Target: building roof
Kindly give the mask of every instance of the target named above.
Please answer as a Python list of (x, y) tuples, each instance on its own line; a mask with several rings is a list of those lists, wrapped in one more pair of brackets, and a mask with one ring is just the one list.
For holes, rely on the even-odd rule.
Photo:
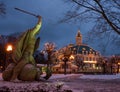
[(72, 52), (74, 49), (76, 53), (81, 54), (82, 54), (82, 52), (86, 53), (90, 54), (88, 53), (95, 53), (95, 54), (99, 53), (92, 48), (86, 45), (82, 44), (80, 45), (75, 45), (72, 47), (71, 48)]

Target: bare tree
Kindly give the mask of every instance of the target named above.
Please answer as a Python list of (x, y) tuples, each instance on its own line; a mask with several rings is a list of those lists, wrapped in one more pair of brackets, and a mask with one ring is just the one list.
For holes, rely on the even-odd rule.
[(0, 3), (0, 15), (6, 14), (6, 13), (5, 10), (6, 12), (5, 4), (1, 2)]
[[(88, 33), (89, 37), (88, 39), (89, 39), (88, 41), (92, 40), (96, 37), (99, 37), (100, 39), (104, 37), (105, 40), (106, 38), (108, 42), (107, 43), (106, 45), (105, 45), (107, 48), (108, 44), (112, 43), (113, 45), (113, 42), (118, 45), (120, 45), (117, 43), (120, 43), (120, 36), (119, 38), (120, 32), (120, 0), (62, 0), (65, 1), (71, 5), (72, 5), (72, 6), (71, 10), (68, 11), (65, 16), (60, 22), (69, 22), (74, 21), (78, 23), (79, 22), (88, 22), (86, 23), (91, 22), (92, 24), (91, 29)], [(90, 38), (91, 37), (93, 38)]]
[(74, 4), (74, 9), (67, 12), (67, 13), (64, 20), (62, 21), (66, 21), (68, 20), (78, 18), (76, 19), (85, 20), (87, 19), (90, 20), (92, 19), (92, 21), (94, 20), (96, 22), (95, 27), (97, 27), (95, 28), (100, 27), (99, 31), (102, 33), (102, 32), (109, 31), (113, 31), (120, 35), (120, 2), (119, 0), (115, 1), (117, 0), (108, 0), (110, 1), (106, 0), (68, 0), (68, 2), (70, 2)]
[(44, 51), (47, 52), (48, 57), (46, 58), (48, 58), (47, 63), (48, 68), (50, 65), (51, 64), (52, 64), (51, 60), (51, 56), (53, 53), (55, 49), (55, 43), (51, 42), (46, 42), (44, 45)]

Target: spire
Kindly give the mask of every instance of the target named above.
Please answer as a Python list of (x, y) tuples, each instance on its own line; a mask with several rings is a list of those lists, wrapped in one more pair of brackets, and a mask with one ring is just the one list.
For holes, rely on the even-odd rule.
[(77, 45), (81, 45), (82, 43), (82, 36), (79, 29), (76, 36), (76, 43)]
[(79, 29), (78, 32), (76, 36), (79, 37), (81, 37), (81, 34)]

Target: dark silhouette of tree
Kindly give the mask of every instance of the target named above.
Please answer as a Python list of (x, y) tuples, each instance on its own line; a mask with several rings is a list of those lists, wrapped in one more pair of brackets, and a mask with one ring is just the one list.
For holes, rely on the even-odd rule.
[(6, 14), (6, 10), (5, 5), (4, 3), (0, 2), (0, 15)]
[(37, 64), (46, 64), (45, 58), (43, 53), (41, 52), (40, 52), (34, 56), (35, 60)]
[(113, 31), (120, 35), (120, 24), (119, 26), (120, 22), (120, 2), (119, 0), (115, 1), (117, 0), (108, 0), (110, 1), (106, 0), (68, 0), (68, 2), (70, 2), (74, 4), (74, 8), (76, 9), (68, 11), (65, 17), (65, 19), (63, 19), (63, 23), (64, 22), (71, 19), (75, 19), (86, 20), (86, 19), (91, 20), (91, 18), (93, 22), (93, 19), (96, 23), (94, 27), (95, 29), (96, 27), (98, 31), (99, 30), (101, 33), (107, 31)]
[[(73, 21), (78, 23), (79, 22), (89, 22), (93, 25), (91, 25), (91, 29), (88, 33), (89, 36), (87, 36), (88, 38), (86, 39), (88, 42), (94, 39), (100, 40), (103, 45), (104, 43), (104, 47), (107, 48), (105, 47), (109, 46), (108, 44), (112, 44), (111, 43), (116, 45), (117, 43), (117, 46), (120, 45), (120, 27), (120, 0), (62, 0), (65, 1), (70, 5), (72, 6), (71, 10), (68, 11), (65, 15), (65, 17), (59, 22), (73, 22)], [(103, 39), (103, 38), (107, 40), (107, 44), (102, 42), (105, 42), (100, 39)], [(104, 48), (104, 53), (105, 51), (105, 49)], [(98, 39), (96, 38), (97, 36), (98, 38)]]

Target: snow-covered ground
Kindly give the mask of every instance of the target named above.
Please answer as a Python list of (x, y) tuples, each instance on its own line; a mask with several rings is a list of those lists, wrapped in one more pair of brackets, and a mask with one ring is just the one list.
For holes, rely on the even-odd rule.
[(83, 75), (79, 77), (82, 79), (104, 79), (108, 80), (115, 79), (120, 79), (120, 74), (116, 74), (114, 75)]
[[(2, 89), (6, 89), (10, 88), (8, 89), (13, 90), (15, 91), (9, 91), (12, 92), (20, 92), (22, 89), (23, 91), (24, 92), (24, 90), (39, 90), (43, 88), (44, 89), (49, 90), (47, 89), (52, 90), (55, 89), (56, 86), (53, 86), (57, 84), (57, 85), (63, 82), (65, 85), (64, 84), (63, 89), (71, 89), (72, 91), (73, 92), (85, 92), (84, 89), (85, 91), (86, 87), (88, 87), (87, 90), (91, 90), (92, 89), (97, 90), (99, 91), (94, 91), (95, 92), (102, 92), (104, 91), (100, 91), (98, 90), (100, 89), (96, 89), (94, 88), (99, 88), (103, 90), (105, 91), (103, 92), (107, 92), (104, 90), (111, 90), (110, 92), (114, 92), (112, 90), (114, 89), (118, 89), (117, 90), (116, 92), (120, 92), (120, 90), (117, 84), (112, 86), (112, 85), (114, 81), (114, 79), (116, 79), (120, 80), (120, 74), (112, 75), (92, 75), (76, 74), (65, 74), (67, 75), (61, 74), (53, 74), (48, 81), (44, 82), (35, 82), (37, 81), (29, 82), (13, 83), (11, 82), (3, 81), (1, 72), (0, 75), (0, 92), (1, 92), (1, 87)], [(113, 80), (112, 83), (107, 84), (109, 85), (104, 84), (104, 80), (102, 85), (100, 81), (100, 84), (99, 81), (97, 82), (92, 81), (95, 79), (101, 79), (109, 81), (109, 80)], [(83, 79), (94, 79), (92, 80), (86, 81)], [(60, 81), (56, 81), (56, 80), (60, 80), (59, 79), (61, 80)], [(89, 86), (85, 86), (88, 84)], [(112, 87), (113, 87), (115, 88), (112, 89)], [(97, 87), (94, 86), (97, 85)], [(90, 91), (90, 92), (94, 92), (92, 91)], [(60, 79), (65, 79), (63, 80)], [(64, 91), (59, 91), (62, 92)], [(53, 91), (49, 91), (51, 92)], [(50, 80), (52, 81), (49, 81)], [(106, 81), (105, 82), (106, 84)], [(83, 91), (80, 91), (81, 90)]]
[[(56, 79), (70, 77), (74, 77), (81, 76), (78, 78), (83, 79), (104, 79), (108, 80), (111, 79), (109, 80), (114, 79), (120, 79), (120, 74), (108, 75), (91, 75), (77, 74), (65, 74), (67, 75), (61, 74), (51, 74), (53, 75), (49, 78), (52, 79)], [(2, 78), (2, 73), (0, 73), (0, 80), (4, 80)], [(44, 76), (44, 75), (43, 74), (43, 76)]]
[[(15, 83), (7, 81), (4, 81), (2, 78), (2, 73), (0, 73), (0, 92), (5, 92), (9, 90), (11, 92), (22, 92), (20, 91), (24, 92), (28, 92), (27, 91), (31, 92), (35, 91), (36, 92), (39, 90), (41, 92), (58, 92), (57, 89), (58, 86), (59, 88), (59, 85), (63, 85), (61, 90), (60, 88), (59, 91), (60, 92), (67, 92), (63, 90), (73, 90), (72, 92), (77, 92), (76, 90), (74, 91), (74, 89), (69, 89), (71, 88), (63, 83), (65, 82), (59, 81), (55, 81), (62, 78), (64, 79), (69, 78), (75, 77), (80, 75), (79, 74), (75, 75), (77, 74), (66, 74), (68, 75), (60, 74), (53, 74), (52, 76), (48, 81), (44, 82), (35, 81), (31, 82), (26, 82), (22, 81), (24, 82), (21, 81), (20, 83)], [(45, 76), (44, 74), (43, 76)], [(50, 80), (52, 81), (49, 81)]]

